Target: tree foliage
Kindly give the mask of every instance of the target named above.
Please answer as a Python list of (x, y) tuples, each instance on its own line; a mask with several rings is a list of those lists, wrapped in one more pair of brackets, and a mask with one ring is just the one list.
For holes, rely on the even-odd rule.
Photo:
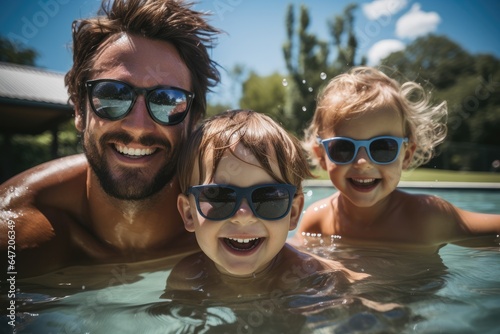
[[(354, 33), (354, 11), (358, 6), (352, 3), (346, 7), (341, 15), (337, 15), (327, 22), (328, 30), (331, 36), (331, 42), (321, 40), (309, 32), (310, 18), (308, 9), (304, 4), (300, 8), (300, 16), (296, 24), (294, 5), (289, 4), (286, 15), (286, 23), (287, 39), (283, 46), (283, 52), (288, 72), (286, 102), (284, 109), (288, 129), (300, 135), (315, 111), (315, 99), (321, 86), (325, 83), (325, 78), (330, 78), (339, 74), (355, 64), (355, 60), (357, 45), (357, 40)], [(337, 55), (330, 57), (332, 50)]]
[(243, 91), (245, 92), (240, 101), (241, 108), (253, 110), (271, 115), (274, 120), (286, 125), (288, 120), (284, 112), (285, 94), (285, 88), (283, 85), (283, 76), (277, 73), (268, 76), (262, 77), (259, 76), (252, 71), (243, 85)]
[[(416, 40), (401, 51), (390, 55), (383, 60), (383, 64), (391, 67), (410, 80), (416, 81), (428, 88), (436, 101), (447, 101), (448, 109), (448, 134), (446, 140), (441, 149), (446, 161), (430, 162), (449, 169), (487, 170), (493, 160), (500, 159), (500, 100), (500, 60), (491, 55), (471, 55), (457, 44), (444, 36), (428, 35)], [(460, 147), (451, 157), (449, 151), (455, 151), (454, 147)], [(485, 152), (479, 154), (480, 149)], [(471, 143), (476, 146), (467, 145)]]
[(17, 64), (34, 66), (39, 53), (36, 50), (24, 47), (24, 46), (17, 44), (4, 37), (0, 36), (0, 61)]
[(411, 81), (418, 81), (425, 80), (431, 82), (438, 89), (444, 89), (455, 84), (459, 76), (472, 74), (474, 72), (473, 57), (469, 54), (459, 45), (444, 36), (428, 35), (417, 39), (403, 50), (390, 55), (383, 60), (383, 64), (390, 66), (405, 74)]

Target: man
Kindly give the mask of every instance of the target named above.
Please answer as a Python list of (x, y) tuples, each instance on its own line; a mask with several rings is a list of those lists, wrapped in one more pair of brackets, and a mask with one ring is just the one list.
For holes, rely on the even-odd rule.
[(0, 186), (0, 240), (6, 249), (10, 237), (15, 236), (15, 269), (21, 276), (31, 276), (49, 272), (70, 264), (144, 260), (195, 249), (196, 241), (185, 230), (176, 206), (179, 187), (175, 172), (178, 154), (186, 137), (206, 110), (206, 90), (219, 82), (219, 74), (214, 61), (209, 58), (207, 49), (213, 47), (213, 38), (219, 31), (205, 22), (203, 14), (178, 1), (164, 0), (117, 0), (103, 3), (98, 17), (74, 21), (73, 27), (73, 66), (65, 78), (71, 100), (75, 106), (75, 125), (81, 136), (85, 154), (63, 158), (33, 168), (9, 180)]

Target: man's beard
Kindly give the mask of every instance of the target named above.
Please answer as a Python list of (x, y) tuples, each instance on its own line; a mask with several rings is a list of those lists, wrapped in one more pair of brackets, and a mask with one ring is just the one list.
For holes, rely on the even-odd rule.
[[(158, 145), (165, 148), (166, 162), (155, 175), (148, 174), (150, 172), (141, 168), (129, 168), (121, 166), (115, 166), (114, 174), (108, 160), (104, 156), (100, 156), (96, 141), (87, 140), (86, 136), (93, 137), (84, 131), (82, 134), (83, 150), (92, 169), (96, 175), (102, 188), (108, 195), (121, 200), (143, 200), (148, 198), (157, 193), (167, 185), (175, 175), (176, 171), (176, 165), (180, 151), (180, 147), (174, 150), (169, 142), (158, 138), (149, 136), (141, 137), (139, 141), (143, 146)], [(123, 143), (125, 146), (133, 140), (131, 136), (125, 133), (118, 133), (107, 133), (102, 136), (99, 142), (101, 148), (105, 148), (111, 140)], [(118, 179), (116, 173), (121, 176)]]

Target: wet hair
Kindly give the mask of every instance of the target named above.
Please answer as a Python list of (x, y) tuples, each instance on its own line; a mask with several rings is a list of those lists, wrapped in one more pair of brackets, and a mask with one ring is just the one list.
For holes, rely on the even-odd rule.
[(322, 133), (334, 130), (337, 125), (344, 120), (355, 117), (379, 107), (388, 107), (398, 111), (401, 116), (404, 135), (409, 138), (409, 143), (416, 143), (416, 151), (408, 168), (415, 168), (429, 161), (435, 153), (435, 147), (445, 139), (447, 130), (446, 126), (447, 106), (445, 101), (434, 106), (430, 100), (430, 94), (426, 93), (422, 86), (412, 81), (408, 81), (401, 84), (388, 76), (378, 69), (369, 67), (354, 67), (348, 72), (335, 77), (327, 85), (318, 95), (316, 110), (310, 125), (305, 131), (304, 147), (309, 153), (309, 157), (314, 164), (318, 162), (311, 147), (320, 145), (316, 142), (317, 135), (321, 137)]
[[(298, 192), (302, 190), (301, 182), (308, 177), (312, 177), (305, 154), (298, 139), (290, 134), (267, 115), (250, 110), (229, 110), (203, 121), (197, 129), (191, 134), (185, 147), (181, 153), (178, 163), (178, 173), (181, 190), (184, 194), (192, 183), (196, 181), (194, 173), (196, 162), (199, 170), (198, 183), (208, 178), (212, 179), (224, 154), (228, 149), (234, 156), (238, 158), (231, 149), (237, 144), (242, 144), (256, 158), (263, 169), (278, 182), (291, 184), (297, 186)], [(276, 174), (271, 167), (271, 160), (278, 165), (281, 176)]]
[(205, 20), (206, 14), (191, 9), (192, 4), (179, 0), (103, 0), (96, 17), (76, 20), (72, 24), (73, 46), (73, 66), (65, 76), (65, 80), (71, 100), (84, 114), (86, 105), (87, 94), (85, 86), (85, 82), (91, 78), (94, 62), (101, 49), (125, 34), (136, 35), (154, 40), (168, 42), (174, 45), (191, 74), (192, 90), (196, 95), (191, 109), (191, 125), (205, 115), (206, 107), (206, 94), (210, 87), (214, 87), (220, 80), (220, 74), (217, 68), (218, 64), (209, 58), (208, 51), (215, 45), (215, 37), (220, 31), (208, 24)]

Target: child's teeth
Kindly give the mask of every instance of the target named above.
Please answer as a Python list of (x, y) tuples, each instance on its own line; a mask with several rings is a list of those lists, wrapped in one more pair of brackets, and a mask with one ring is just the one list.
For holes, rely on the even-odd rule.
[(235, 241), (237, 241), (239, 243), (248, 243), (252, 241), (259, 239), (257, 238), (244, 239), (228, 238), (229, 239)]
[(370, 183), (375, 181), (375, 179), (354, 179), (355, 182), (362, 183)]

